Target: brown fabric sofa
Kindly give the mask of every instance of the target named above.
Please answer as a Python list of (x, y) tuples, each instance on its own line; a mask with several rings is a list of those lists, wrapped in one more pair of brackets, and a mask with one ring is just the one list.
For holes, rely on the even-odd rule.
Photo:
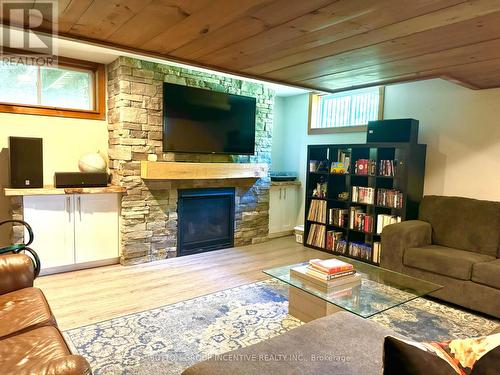
[(91, 375), (90, 365), (82, 356), (72, 355), (61, 333), (57, 327), (56, 321), (48, 304), (41, 290), (33, 287), (34, 275), (34, 268), (31, 260), (28, 256), (21, 254), (0, 255), (0, 374), (12, 374), (21, 375), (26, 374), (49, 375)]
[(419, 211), (419, 219), (391, 225), (384, 228), (382, 235), (381, 267), (382, 267), (434, 282), (445, 287), (431, 294), (435, 297), (452, 303), (500, 318), (500, 202), (493, 202), (457, 197), (426, 196), (422, 200)]

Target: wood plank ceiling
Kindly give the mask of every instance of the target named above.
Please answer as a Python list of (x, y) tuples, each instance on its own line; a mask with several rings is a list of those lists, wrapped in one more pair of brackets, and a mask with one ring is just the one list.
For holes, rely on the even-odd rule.
[(443, 77), (473, 88), (480, 89), (500, 86), (500, 0), (227, 0), (59, 0), (59, 28), (61, 35), (127, 48), (198, 65), (326, 91), (336, 91), (348, 88), (434, 77)]

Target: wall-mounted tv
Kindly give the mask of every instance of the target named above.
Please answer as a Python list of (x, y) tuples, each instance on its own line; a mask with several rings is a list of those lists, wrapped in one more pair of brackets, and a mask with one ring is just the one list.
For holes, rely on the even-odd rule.
[(172, 84), (164, 83), (164, 100), (163, 151), (169, 152), (208, 153), (241, 154), (254, 154), (255, 144), (255, 126), (256, 104), (255, 98)]

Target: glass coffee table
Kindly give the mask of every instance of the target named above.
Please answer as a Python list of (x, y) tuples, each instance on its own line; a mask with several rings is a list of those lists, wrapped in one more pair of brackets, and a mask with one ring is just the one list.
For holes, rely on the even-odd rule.
[(327, 293), (317, 288), (313, 284), (290, 275), (290, 269), (301, 266), (307, 265), (307, 262), (263, 270), (264, 273), (289, 285), (289, 314), (304, 322), (310, 321), (340, 311), (348, 311), (361, 317), (367, 318), (433, 292), (442, 288), (442, 286), (423, 280), (341, 256), (331, 256), (345, 262), (353, 264), (357, 272), (361, 277), (361, 284), (332, 293)]

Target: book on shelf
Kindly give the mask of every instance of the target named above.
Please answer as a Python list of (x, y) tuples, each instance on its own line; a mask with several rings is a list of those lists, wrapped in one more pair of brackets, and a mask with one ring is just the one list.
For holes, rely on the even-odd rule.
[(330, 230), (331, 231), (327, 231), (326, 244), (326, 248), (327, 250), (336, 251), (338, 243), (342, 238), (343, 234), (342, 232)]
[(309, 163), (309, 172), (329, 172), (329, 161), (327, 160), (310, 160)]
[(346, 227), (348, 222), (349, 216), (349, 211), (346, 209), (334, 208), (330, 208), (329, 211), (329, 223), (330, 225), (334, 225), (340, 227)]
[(372, 233), (374, 228), (374, 223), (373, 216), (365, 213), (361, 207), (354, 206), (350, 208), (349, 229), (360, 231), (368, 233)]
[(335, 251), (339, 253), (346, 254), (347, 252), (348, 246), (348, 242), (344, 239), (342, 239), (337, 242), (336, 250)]
[(293, 267), (290, 271), (290, 276), (308, 284), (308, 285), (316, 288), (321, 292), (330, 294), (342, 291), (348, 288), (352, 288), (357, 286), (361, 284), (361, 276), (354, 273), (343, 277), (328, 281), (319, 279), (317, 277), (313, 276), (308, 273), (309, 269), (308, 265)]
[(327, 182), (321, 181), (316, 184), (316, 188), (313, 191), (313, 192), (312, 196), (318, 198), (326, 198), (327, 196)]
[(354, 269), (354, 266), (339, 259), (334, 258), (332, 259), (328, 259), (324, 260), (318, 259), (311, 259), (308, 264), (313, 268), (330, 275), (330, 274), (334, 274), (340, 272), (349, 271)]
[(401, 222), (401, 216), (392, 215), (384, 214), (378, 214), (377, 217), (377, 229), (376, 234), (381, 234), (383, 230), (384, 227), (388, 225)]
[(308, 215), (308, 220), (317, 222), (326, 224), (327, 202), (327, 201), (320, 200), (316, 199), (312, 199), (310, 203)]
[(324, 248), (326, 231), (326, 227), (324, 225), (316, 224), (311, 224), (310, 226), (308, 235), (307, 240), (307, 244), (313, 246)]
[(371, 245), (366, 243), (350, 242), (349, 245), (349, 254), (350, 256), (360, 258), (366, 260), (372, 260), (372, 247)]
[(380, 160), (379, 163), (379, 170), (378, 175), (383, 176), (395, 176), (396, 174), (396, 160)]
[(351, 196), (352, 202), (359, 203), (369, 204), (373, 204), (374, 203), (375, 193), (375, 189), (371, 187), (353, 186), (352, 187), (352, 192)]
[(378, 263), (380, 263), (381, 251), (381, 243), (379, 242), (374, 242), (373, 245), (373, 262)]
[(365, 159), (358, 159), (355, 163), (355, 174), (364, 175), (375, 175), (376, 171), (376, 162), (375, 160)]
[(337, 153), (337, 161), (331, 163), (330, 172), (331, 173), (349, 173), (350, 169), (350, 161), (351, 155), (350, 151), (346, 150), (343, 150), (339, 149)]
[(403, 193), (396, 189), (389, 189), (379, 188), (377, 191), (377, 205), (382, 206), (393, 208), (403, 208)]

